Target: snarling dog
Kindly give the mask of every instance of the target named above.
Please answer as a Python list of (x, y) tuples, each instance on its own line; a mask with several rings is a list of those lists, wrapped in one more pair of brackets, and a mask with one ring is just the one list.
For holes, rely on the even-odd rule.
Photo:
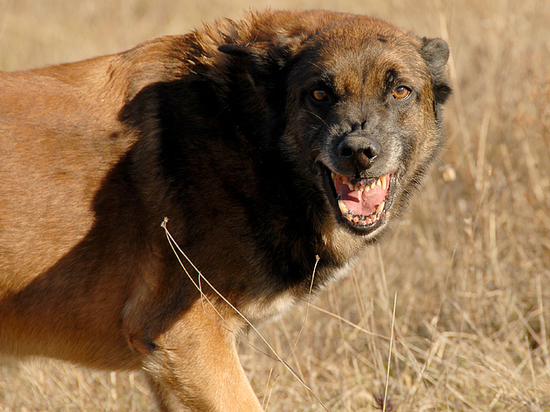
[[(0, 75), (0, 352), (22, 357), (35, 355), (57, 358), (96, 368), (123, 370), (143, 368), (162, 411), (261, 411), (261, 407), (241, 367), (235, 347), (235, 335), (246, 326), (243, 317), (255, 322), (277, 313), (323, 288), (329, 281), (344, 273), (362, 248), (375, 241), (404, 207), (443, 142), (441, 106), (450, 92), (445, 73), (448, 49), (443, 40), (419, 38), (378, 19), (323, 11), (272, 11), (250, 14), (242, 21), (223, 20), (187, 35), (157, 38), (122, 53), (80, 62)], [(186, 260), (181, 267), (161, 225), (166, 216), (171, 234), (204, 278)]]

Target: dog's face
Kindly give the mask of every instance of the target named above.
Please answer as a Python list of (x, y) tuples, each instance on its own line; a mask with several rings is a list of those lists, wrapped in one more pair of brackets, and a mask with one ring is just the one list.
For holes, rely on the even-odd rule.
[(439, 108), (450, 90), (443, 76), (443, 69), (448, 57), (448, 48), (442, 40), (422, 40), (384, 25), (364, 26), (349, 24), (338, 25), (310, 38), (293, 58), (288, 75), (286, 129), (282, 140), (284, 146), (297, 163), (307, 163), (314, 172), (310, 178), (324, 195), (329, 211), (325, 219), (335, 219), (354, 233), (373, 239), (406, 204), (406, 200), (442, 143)]

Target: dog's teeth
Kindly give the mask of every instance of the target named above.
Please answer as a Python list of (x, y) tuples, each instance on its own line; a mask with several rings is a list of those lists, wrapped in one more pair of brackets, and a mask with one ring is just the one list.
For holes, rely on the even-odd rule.
[(380, 180), (379, 178), (376, 182), (376, 185), (380, 187), (382, 186), (381, 178)]
[(385, 191), (387, 188), (387, 184), (386, 175), (385, 175), (380, 178), (382, 189)]
[(349, 186), (350, 191), (354, 191), (355, 189), (352, 183), (348, 183), (348, 188)]
[(347, 213), (348, 212), (348, 208), (347, 207), (342, 200), (338, 200), (338, 205), (340, 210), (343, 215)]
[(384, 209), (385, 205), (385, 202), (381, 202), (383, 203), (379, 204), (376, 210), (377, 215), (378, 214), (381, 214)]
[(331, 177), (333, 181), (336, 180), (336, 174), (333, 172), (331, 172)]
[(364, 189), (365, 192), (369, 192), (371, 189), (371, 187), (370, 186), (366, 186)]
[(375, 187), (376, 183), (377, 182), (373, 182), (370, 186), (371, 190), (372, 189)]

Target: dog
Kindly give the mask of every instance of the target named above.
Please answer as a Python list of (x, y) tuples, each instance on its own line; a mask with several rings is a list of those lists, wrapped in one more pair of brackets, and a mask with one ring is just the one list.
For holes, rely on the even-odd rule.
[(160, 37), (118, 54), (20, 72), (0, 73), (0, 352), (18, 357), (46, 356), (106, 370), (144, 370), (161, 411), (261, 411), (261, 407), (239, 363), (234, 336), (253, 322), (268, 318), (322, 290), (332, 280), (344, 274), (364, 247), (377, 241), (404, 208), (443, 143), (442, 106), (451, 91), (444, 69), (450, 52), (444, 40), (420, 38), (376, 18), (325, 11), (252, 11), (241, 21), (222, 20), (185, 35)]

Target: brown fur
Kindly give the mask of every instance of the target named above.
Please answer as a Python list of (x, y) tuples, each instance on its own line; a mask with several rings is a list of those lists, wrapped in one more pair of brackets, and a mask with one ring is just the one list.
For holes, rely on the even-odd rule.
[[(240, 365), (235, 348), (235, 335), (246, 323), (209, 288), (203, 290), (217, 310), (205, 303), (178, 263), (159, 224), (168, 216), (171, 233), (209, 281), (243, 313), (255, 321), (273, 315), (308, 295), (316, 255), (320, 257), (314, 292), (345, 270), (363, 246), (376, 240), (385, 226), (403, 206), (442, 142), (440, 107), (449, 91), (443, 72), (448, 53), (442, 42), (417, 38), (382, 21), (366, 17), (318, 11), (251, 14), (241, 22), (222, 21), (188, 35), (158, 38), (119, 54), (23, 72), (0, 73), (0, 352), (18, 356), (48, 356), (92, 367), (116, 370), (144, 368), (162, 411), (257, 411), (262, 410)], [(372, 230), (349, 227), (333, 207), (319, 164), (343, 175), (347, 167), (333, 150), (337, 127), (362, 118), (382, 140), (379, 161), (356, 172), (362, 180), (392, 172), (392, 207)], [(323, 66), (335, 72), (330, 89), (339, 103), (322, 108), (304, 100), (301, 87), (316, 76)], [(380, 103), (390, 69), (398, 72), (415, 91), (416, 101)], [(317, 139), (310, 136), (312, 130), (321, 130)], [(186, 265), (196, 282), (198, 274)]]

